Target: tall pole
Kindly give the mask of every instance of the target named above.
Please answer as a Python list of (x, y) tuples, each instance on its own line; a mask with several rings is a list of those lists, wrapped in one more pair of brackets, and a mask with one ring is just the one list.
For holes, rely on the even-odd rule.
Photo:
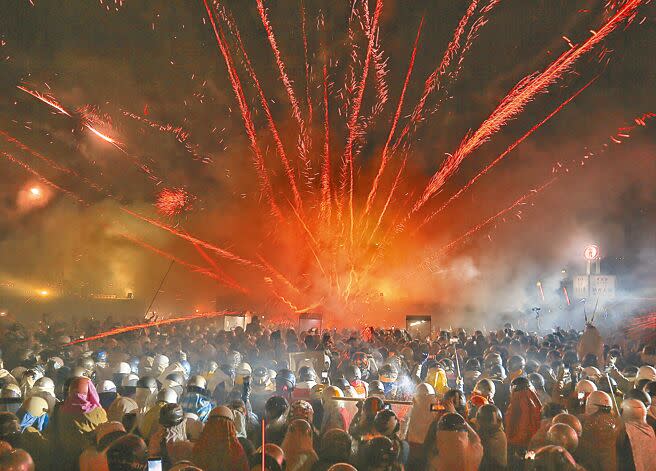
[(148, 314), (154, 303), (163, 285), (169, 274), (174, 263), (174, 260), (171, 260), (171, 262), (168, 267), (157, 289), (154, 294), (152, 299), (149, 304), (143, 317), (147, 319)]

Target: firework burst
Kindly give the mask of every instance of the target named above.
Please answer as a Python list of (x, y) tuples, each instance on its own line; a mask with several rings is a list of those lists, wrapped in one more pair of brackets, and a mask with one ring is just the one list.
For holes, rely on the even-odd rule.
[(186, 190), (182, 188), (166, 188), (159, 193), (155, 205), (157, 209), (158, 213), (169, 218), (172, 218), (190, 209), (190, 196)]
[[(528, 75), (507, 93), (479, 127), (468, 132), (431, 178), (421, 180), (407, 169), (418, 164), (412, 153), (414, 131), (446, 101), (468, 55), (492, 14), (504, 4), (498, 0), (470, 0), (444, 49), (437, 51), (423, 38), (431, 17), (419, 17), (404, 47), (399, 86), (390, 88), (390, 69), (385, 50), (384, 0), (353, 0), (345, 32), (345, 49), (332, 45), (326, 11), (309, 12), (310, 2), (300, 2), (298, 48), (304, 84), (294, 83), (295, 68), (288, 65), (284, 51), (288, 47), (265, 0), (257, 0), (254, 7), (266, 50), (250, 55), (248, 35), (241, 36), (237, 22), (221, 1), (203, 0), (205, 26), (216, 50), (217, 64), (224, 68), (250, 150), (251, 176), (258, 193), (256, 214), (229, 215), (239, 221), (227, 240), (214, 243), (184, 229), (170, 221), (201, 206), (202, 199), (192, 195), (194, 182), (164, 182), (145, 157), (137, 157), (130, 139), (89, 107), (73, 108), (52, 96), (18, 84), (18, 89), (46, 105), (63, 119), (79, 119), (83, 132), (137, 166), (153, 182), (152, 200), (161, 220), (122, 206), (122, 212), (194, 246), (200, 261), (192, 263), (130, 235), (126, 240), (240, 293), (266, 292), (280, 308), (294, 313), (315, 309), (347, 316), (362, 311), (397, 281), (390, 272), (408, 270), (406, 253), (417, 251), (415, 235), (456, 199), (586, 89), (592, 81), (574, 93), (529, 130), (436, 209), (429, 204), (466, 160), (525, 110), (528, 105), (567, 77), (577, 63), (613, 33), (632, 22), (644, 0), (609, 1), (607, 16), (596, 32), (580, 44), (574, 44), (543, 70)], [(123, 119), (173, 136), (197, 164), (216, 165), (217, 160), (200, 152), (199, 145), (191, 142), (188, 122), (175, 120), (185, 126), (168, 124), (168, 120), (138, 115), (119, 107)], [(551, 175), (529, 192), (522, 186), (520, 196), (509, 206), (480, 221), (438, 251), (441, 258), (554, 183), (558, 176)], [(4, 140), (68, 176), (72, 176), (107, 196), (98, 184), (22, 143), (2, 130)], [(47, 179), (23, 161), (5, 152), (1, 157), (24, 168), (49, 186), (80, 199), (62, 185)], [(415, 63), (422, 51), (432, 57), (427, 76), (416, 77)], [(256, 63), (266, 53), (274, 69), (265, 77)], [(381, 117), (385, 118), (381, 139), (376, 142), (370, 135)], [(284, 121), (275, 99), (280, 95), (289, 119)], [(102, 5), (121, 8), (123, 1), (106, 2)], [(612, 141), (626, 139), (621, 132)]]

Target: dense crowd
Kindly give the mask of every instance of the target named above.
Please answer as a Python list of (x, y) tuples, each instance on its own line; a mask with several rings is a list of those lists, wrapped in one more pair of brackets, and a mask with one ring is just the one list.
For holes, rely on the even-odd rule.
[(271, 471), (526, 470), (648, 471), (656, 468), (656, 346), (650, 343), (605, 341), (595, 327), (588, 323), (583, 332), (556, 330), (541, 335), (514, 329), (510, 324), (495, 332), (455, 330), (436, 332), (433, 338), (414, 338), (401, 329), (302, 331), (269, 324), (255, 318), (245, 327), (227, 333), (217, 321), (188, 322), (64, 346), (90, 329), (42, 323), (32, 330), (15, 322), (0, 326), (1, 363), (0, 380), (0, 470), (119, 471), (157, 469), (167, 470), (240, 471), (263, 469)]

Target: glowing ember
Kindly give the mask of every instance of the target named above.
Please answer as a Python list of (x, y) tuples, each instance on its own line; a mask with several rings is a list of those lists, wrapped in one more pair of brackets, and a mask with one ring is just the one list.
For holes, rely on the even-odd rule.
[(163, 215), (169, 217), (173, 217), (178, 215), (189, 208), (189, 196), (186, 190), (179, 188), (174, 188), (172, 189), (165, 189), (161, 191), (157, 197), (157, 200), (155, 204), (158, 212)]

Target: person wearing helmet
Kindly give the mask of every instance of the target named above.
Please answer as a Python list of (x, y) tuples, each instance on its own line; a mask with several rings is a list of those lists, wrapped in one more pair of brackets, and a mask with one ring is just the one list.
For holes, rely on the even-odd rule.
[(36, 396), (40, 397), (44, 399), (48, 402), (48, 406), (50, 411), (54, 411), (54, 408), (57, 402), (55, 395), (55, 385), (51, 378), (45, 376), (38, 379), (35, 383), (28, 396)]
[(157, 387), (157, 383), (154, 377), (148, 376), (144, 376), (137, 381), (135, 396), (134, 398), (138, 405), (137, 418), (139, 424), (145, 415), (156, 402), (158, 389)]
[(300, 419), (291, 420), (281, 447), (284, 453), (286, 471), (309, 471), (318, 460), (318, 456), (314, 450), (313, 441), (314, 437), (312, 427), (306, 420)]
[(383, 399), (385, 398), (385, 393), (384, 386), (382, 382), (378, 380), (373, 380), (369, 385), (368, 397), (377, 396)]
[(426, 471), (433, 471), (450, 470), (477, 471), (483, 456), (483, 448), (479, 437), (462, 416), (456, 413), (446, 413), (438, 420), (433, 422), (427, 435), (425, 444), (426, 462)]
[(349, 432), (355, 440), (365, 440), (371, 436), (375, 431), (374, 424), (374, 420), (378, 412), (382, 410), (385, 406), (383, 398), (376, 396), (371, 396), (362, 403), (358, 403), (358, 411), (351, 422), (349, 428)]
[[(119, 388), (122, 384), (124, 379), (132, 372), (130, 365), (126, 362), (120, 362), (114, 366), (112, 370), (112, 377), (111, 379)], [(81, 368), (81, 376), (85, 376), (85, 370)], [(73, 376), (78, 376), (78, 373), (74, 370)]]
[(383, 409), (377, 413), (374, 419), (374, 428), (377, 433), (390, 439), (397, 451), (397, 462), (401, 465), (405, 466), (408, 461), (410, 451), (408, 442), (399, 438), (400, 426), (400, 421), (396, 414), (390, 409)]
[(319, 460), (313, 468), (313, 471), (327, 471), (332, 466), (339, 463), (351, 463), (352, 445), (351, 438), (347, 432), (337, 429), (333, 429), (325, 433), (321, 438), (317, 451)]
[(478, 381), (475, 386), (467, 403), (468, 419), (471, 419), (475, 417), (478, 409), (484, 405), (494, 403), (494, 397), (496, 390), (495, 384), (489, 379), (483, 378)]
[(254, 368), (251, 380), (251, 391), (250, 400), (253, 411), (260, 417), (263, 413), (265, 404), (268, 399), (273, 393), (275, 389), (275, 385), (271, 379), (268, 368), (262, 366)]
[(377, 436), (364, 443), (359, 452), (357, 469), (360, 471), (394, 471), (402, 469), (398, 463), (398, 450), (394, 448), (394, 444), (389, 438), (382, 436)]
[(322, 392), (323, 415), (323, 419), (320, 430), (321, 434), (322, 434), (331, 429), (336, 428), (347, 431), (352, 418), (345, 407), (344, 403), (338, 399), (345, 397), (343, 393), (337, 386), (329, 386)]
[(161, 388), (158, 393), (155, 404), (151, 408), (144, 416), (140, 424), (140, 431), (144, 439), (148, 440), (154, 431), (159, 420), (159, 415), (162, 408), (167, 404), (176, 404), (178, 399), (177, 393), (173, 389), (167, 388)]
[(95, 361), (89, 356), (84, 356), (78, 361), (78, 365), (84, 369), (84, 376), (91, 378), (93, 382), (96, 380)]
[(479, 470), (482, 471), (495, 471), (505, 469), (507, 465), (507, 439), (503, 427), (503, 420), (500, 410), (493, 404), (486, 404), (479, 408), (476, 415), (475, 426), (483, 447), (483, 456)]
[(196, 375), (190, 378), (185, 389), (185, 391), (182, 395), (179, 402), (184, 412), (187, 413), (195, 414), (203, 424), (206, 422), (210, 413), (214, 406), (209, 397), (209, 393), (206, 388), (207, 383), (204, 377)]
[(16, 414), (20, 422), (20, 428), (22, 433), (29, 427), (39, 432), (43, 432), (47, 426), (49, 421), (49, 412), (47, 400), (37, 396), (31, 396), (25, 400)]
[(108, 380), (104, 380), (99, 383), (97, 391), (98, 391), (100, 402), (103, 408), (106, 410), (110, 407), (112, 403), (118, 396), (117, 387), (112, 381)]
[(379, 371), (379, 379), (382, 383), (384, 388), (385, 396), (388, 397), (394, 396), (396, 393), (397, 385), (397, 381), (399, 374), (397, 368), (393, 364), (389, 363), (382, 366)]
[(548, 403), (551, 399), (550, 394), (546, 391), (545, 378), (539, 373), (535, 372), (529, 374), (528, 377), (532, 387), (538, 396), (542, 404)]
[(361, 373), (361, 379), (367, 382), (378, 379), (375, 374), (373, 370), (373, 365), (368, 355), (364, 352), (356, 352), (352, 354), (350, 359), (351, 363), (359, 368)]
[(276, 394), (284, 397), (288, 400), (290, 399), (294, 390), (296, 386), (296, 378), (294, 374), (291, 370), (285, 368), (278, 371), (275, 379), (276, 389)]
[(246, 382), (250, 381), (252, 374), (252, 368), (250, 364), (246, 362), (241, 362), (235, 369), (235, 385), (241, 387)]
[(227, 402), (227, 398), (235, 387), (236, 370), (233, 366), (223, 363), (208, 380), (207, 389), (212, 392), (212, 397), (215, 403), (219, 404)]
[(507, 363), (508, 375), (506, 379), (506, 383), (511, 383), (516, 378), (524, 375), (524, 370), (526, 363), (525, 359), (522, 356), (516, 355), (509, 358)]
[(120, 470), (138, 470), (145, 469), (148, 465), (148, 449), (144, 440), (136, 435), (129, 434), (120, 437), (110, 444), (105, 453), (107, 458), (108, 467), (109, 471)]
[(616, 439), (617, 461), (617, 471), (637, 471), (650, 470), (654, 468), (654, 458), (656, 455), (656, 436), (653, 429), (646, 423), (647, 408), (644, 403), (636, 399), (627, 399), (622, 402), (621, 409), (621, 413), (624, 424), (624, 428), (619, 431)]
[(344, 371), (344, 376), (348, 381), (350, 385), (355, 389), (356, 397), (365, 398), (368, 396), (368, 384), (362, 380), (362, 373), (359, 367), (353, 364), (346, 367)]
[(505, 428), (508, 440), (509, 448), (509, 462), (511, 466), (516, 466), (523, 461), (524, 455), (533, 435), (537, 432), (540, 427), (541, 411), (542, 406), (538, 397), (530, 386), (528, 378), (521, 376), (514, 379), (511, 385), (511, 390), (510, 403), (507, 410), (505, 418)]
[(301, 399), (305, 400), (309, 399), (311, 389), (316, 386), (318, 377), (314, 369), (311, 366), (305, 365), (299, 368), (297, 376), (299, 381), (296, 384), (291, 395), (292, 400), (296, 400)]
[(651, 404), (648, 410), (646, 421), (656, 432), (656, 381), (651, 381), (644, 385), (643, 390), (649, 396), (651, 400)]
[(572, 394), (569, 398), (568, 405), (568, 410), (575, 414), (579, 414), (584, 412), (587, 397), (593, 392), (597, 390), (596, 384), (590, 380), (582, 379), (576, 385)]
[(599, 367), (603, 366), (604, 352), (603, 348), (604, 344), (603, 339), (598, 329), (591, 323), (586, 323), (585, 329), (578, 342), (576, 351), (578, 355), (578, 358), (583, 359), (589, 354), (594, 355), (600, 364), (590, 364), (585, 366), (592, 366)]
[(404, 433), (402, 434), (408, 442), (410, 447), (411, 455), (419, 454), (419, 450), (424, 440), (429, 427), (435, 417), (435, 413), (431, 410), (431, 406), (437, 402), (435, 391), (433, 387), (427, 383), (420, 383), (415, 389), (412, 408), (409, 413), (409, 416), (404, 426)]
[(169, 469), (173, 464), (171, 456), (174, 455), (173, 448), (175, 443), (187, 441), (186, 422), (184, 413), (182, 407), (178, 404), (165, 404), (160, 411), (158, 426), (155, 431), (151, 436), (148, 443), (148, 450), (149, 456), (159, 456), (162, 460), (163, 469)]
[(152, 369), (150, 374), (156, 377), (160, 376), (169, 366), (170, 362), (169, 358), (165, 355), (159, 354), (154, 357), (153, 362)]
[(431, 385), (434, 389), (437, 397), (440, 398), (449, 390), (447, 374), (446, 372), (436, 361), (432, 360), (432, 361), (427, 362), (427, 369), (425, 382)]
[(92, 433), (98, 425), (107, 421), (107, 414), (101, 406), (95, 387), (87, 377), (78, 377), (72, 379), (69, 385), (67, 397), (53, 416), (48, 428), (52, 441), (53, 456), (62, 469), (76, 469), (79, 455), (91, 442)]
[(287, 417), (289, 409), (289, 403), (284, 397), (275, 395), (266, 400), (265, 411), (264, 415), (266, 427), (265, 428), (265, 436), (266, 442), (280, 445), (284, 438), (287, 427)]

